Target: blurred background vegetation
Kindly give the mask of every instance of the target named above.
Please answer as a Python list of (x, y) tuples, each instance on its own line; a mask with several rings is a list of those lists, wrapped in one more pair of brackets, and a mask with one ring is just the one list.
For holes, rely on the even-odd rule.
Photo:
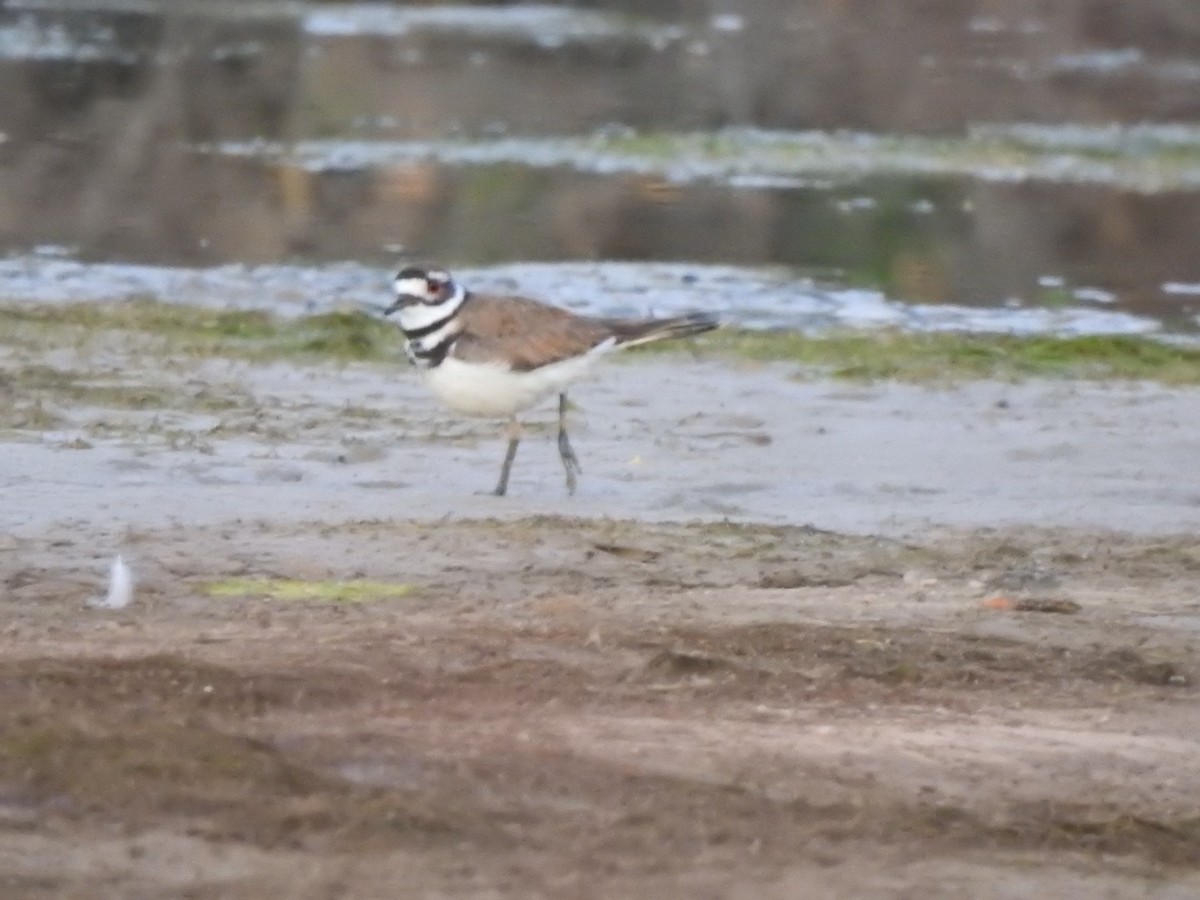
[[(10, 0), (0, 7), (0, 247), (10, 254), (40, 250), (90, 259), (186, 264), (353, 260), (389, 265), (403, 251), (460, 265), (522, 260), (671, 260), (784, 266), (837, 285), (879, 287), (897, 300), (931, 303), (1115, 306), (1188, 326), (1200, 304), (1200, 173), (1200, 111), (1200, 1), (1182, 0), (614, 0), (540, 5), (251, 2)], [(1071, 147), (1060, 178), (1006, 178), (869, 170), (760, 184), (536, 163), (547, 139), (755, 130), (936, 136), (969, 143), (982, 126), (1006, 126), (1040, 123), (1045, 155)], [(515, 158), (481, 165), (450, 164), (433, 152), (383, 164), (300, 165), (285, 154), (226, 153), (260, 139), (288, 148), (316, 138), (352, 149), (364, 142), (516, 142)], [(1186, 178), (1136, 187), (1080, 175), (1080, 165), (1116, 154), (1182, 159)]]

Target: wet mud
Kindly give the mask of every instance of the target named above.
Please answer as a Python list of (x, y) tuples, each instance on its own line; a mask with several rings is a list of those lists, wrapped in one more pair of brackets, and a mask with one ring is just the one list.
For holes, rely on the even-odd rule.
[[(83, 379), (7, 383), (0, 579), (0, 887), (11, 897), (513, 896), (580, 897), (1008, 896), (1033, 886), (1062, 895), (1194, 896), (1200, 884), (1197, 553), (1194, 499), (1167, 442), (1137, 439), (1151, 429), (1191, 442), (1188, 389), (1046, 382), (926, 387), (791, 381), (788, 370), (681, 358), (628, 360), (577, 391), (575, 444), (586, 469), (579, 496), (566, 497), (550, 440), (533, 419), (508, 500), (475, 495), (498, 467), (502, 441), (490, 425), (443, 417), (403, 367), (154, 357), (142, 344), (115, 339), (58, 351), (48, 360)], [(120, 611), (93, 608), (116, 552), (133, 567), (134, 601)], [(891, 443), (810, 452), (834, 431), (852, 437), (884, 416), (896, 422)], [(975, 457), (939, 456), (924, 470), (940, 420), (971, 431)], [(74, 384), (111, 386), (77, 398)]]

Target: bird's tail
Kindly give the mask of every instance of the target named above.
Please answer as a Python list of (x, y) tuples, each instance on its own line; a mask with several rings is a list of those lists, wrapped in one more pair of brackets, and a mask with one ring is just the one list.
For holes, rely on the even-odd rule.
[(701, 334), (718, 328), (721, 324), (717, 317), (708, 313), (691, 313), (668, 318), (633, 320), (607, 320), (619, 347), (629, 347), (661, 340), (683, 338)]

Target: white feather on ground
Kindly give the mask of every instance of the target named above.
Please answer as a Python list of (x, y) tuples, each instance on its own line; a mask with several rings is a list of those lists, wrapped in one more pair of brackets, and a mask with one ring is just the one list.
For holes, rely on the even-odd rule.
[(95, 598), (88, 604), (96, 608), (111, 609), (123, 609), (132, 602), (134, 585), (132, 571), (119, 554), (114, 560), (111, 567), (107, 594), (102, 598)]

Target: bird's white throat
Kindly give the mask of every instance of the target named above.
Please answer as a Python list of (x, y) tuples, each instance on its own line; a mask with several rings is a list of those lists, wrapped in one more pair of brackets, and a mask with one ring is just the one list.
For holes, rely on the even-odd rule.
[[(466, 290), (456, 283), (453, 292), (444, 300), (437, 303), (422, 303), (403, 306), (397, 312), (397, 318), (402, 329), (406, 331), (414, 331), (426, 328), (453, 315), (466, 299)], [(427, 288), (424, 281), (419, 279), (397, 279), (398, 292), (410, 296), (421, 296)], [(411, 287), (402, 291), (399, 285), (414, 281), (420, 285), (420, 290)]]

